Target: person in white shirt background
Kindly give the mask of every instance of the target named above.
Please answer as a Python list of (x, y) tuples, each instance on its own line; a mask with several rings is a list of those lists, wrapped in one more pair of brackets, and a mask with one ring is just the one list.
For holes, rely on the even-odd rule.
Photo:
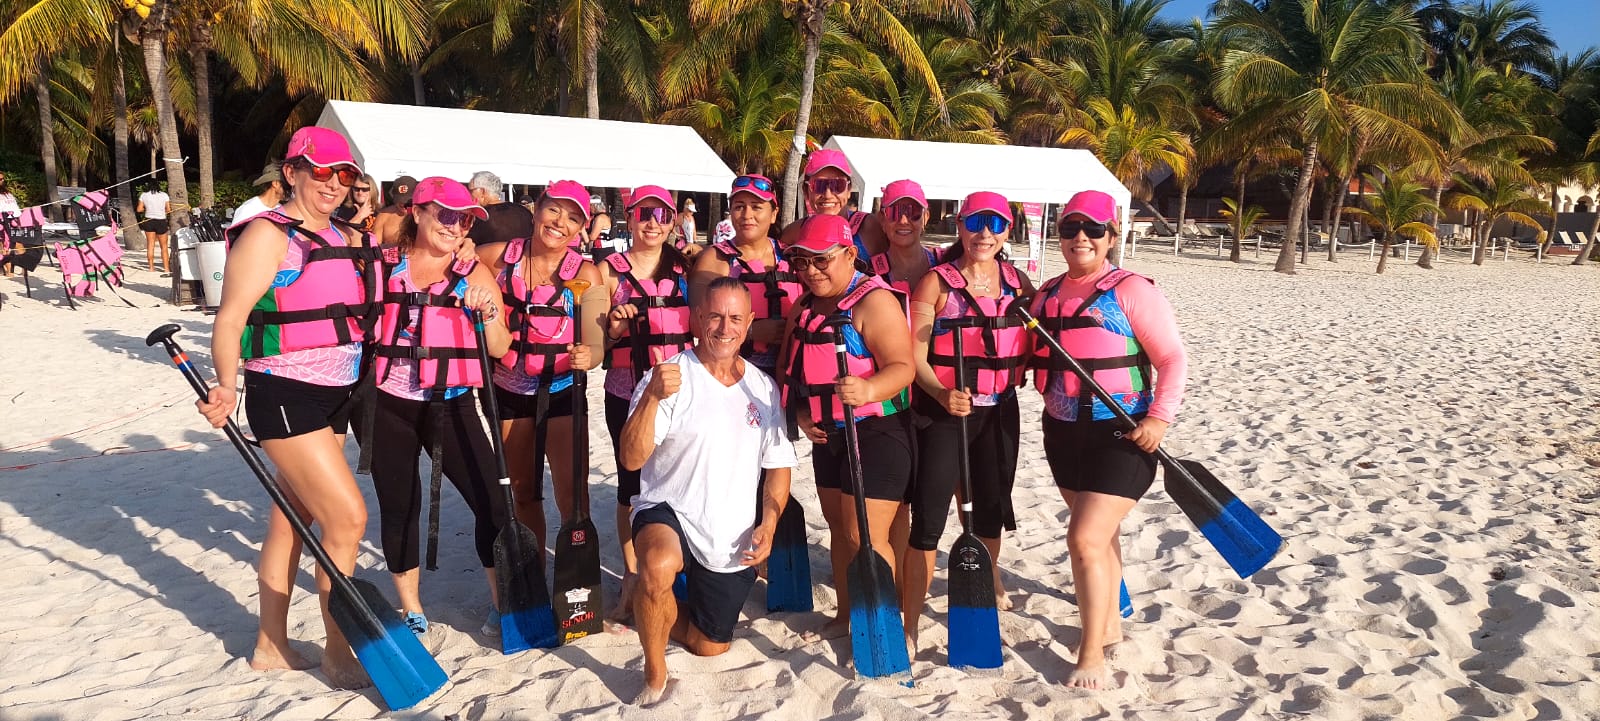
[(230, 227), (239, 225), (253, 218), (261, 213), (275, 208), (282, 203), (284, 196), (280, 164), (269, 162), (259, 177), (255, 179), (253, 185), (261, 189), (259, 194), (243, 202), (233, 213), (230, 223)]
[(155, 269), (154, 260), (158, 253), (161, 260), (163, 276), (170, 275), (168, 252), (168, 236), (170, 229), (168, 218), (170, 207), (170, 196), (155, 184), (151, 182), (139, 196), (136, 211), (143, 214), (144, 219), (141, 225), (147, 239), (147, 268)]

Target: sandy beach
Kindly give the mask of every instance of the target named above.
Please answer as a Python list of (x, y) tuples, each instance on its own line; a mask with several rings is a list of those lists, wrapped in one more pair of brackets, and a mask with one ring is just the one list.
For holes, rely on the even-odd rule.
[[(678, 687), (671, 703), (648, 711), (627, 706), (643, 685), (637, 636), (607, 634), (556, 650), (506, 656), (478, 631), (488, 604), (464, 503), (446, 490), (439, 569), (422, 580), (431, 620), (449, 630), (438, 657), (453, 685), (403, 718), (958, 719), (1600, 719), (1600, 438), (1595, 417), (1600, 410), (1600, 269), (1536, 262), (1523, 253), (1476, 268), (1451, 255), (1430, 272), (1396, 260), (1378, 277), (1364, 251), (1312, 262), (1293, 278), (1271, 272), (1271, 257), (1235, 266), (1200, 248), (1177, 258), (1148, 244), (1126, 266), (1156, 278), (1174, 304), (1190, 355), (1190, 389), (1167, 449), (1203, 462), (1286, 537), (1282, 555), (1251, 580), (1238, 580), (1157, 485), (1122, 527), (1135, 610), (1114, 674), (1118, 689), (1093, 694), (1063, 688), (1079, 633), (1064, 534), (1067, 511), (1049, 477), (1036, 424), (1041, 402), (1030, 386), (1022, 392), (1024, 432), (1016, 495), (1020, 531), (1009, 537), (1000, 563), (1016, 609), (1001, 614), (1007, 661), (999, 672), (972, 673), (946, 668), (944, 580), (936, 578), (911, 688), (853, 677), (847, 639), (807, 644), (800, 638), (833, 608), (822, 519), (805, 459), (795, 488), (807, 510), (818, 612), (766, 617), (762, 586), (753, 591), (730, 653), (707, 660), (668, 650)], [(253, 567), (270, 502), (232, 448), (195, 413), (191, 392), (161, 352), (142, 339), (160, 323), (180, 323), (179, 340), (208, 373), (209, 316), (165, 305), (165, 280), (133, 263), (123, 293), (138, 309), (107, 296), (67, 309), (54, 270), (41, 267), (29, 300), (19, 278), (0, 279), (0, 418), (0, 637), (0, 719), (11, 721), (152, 719), (359, 719), (388, 715), (376, 692), (333, 691), (317, 672), (253, 672), (246, 663), (255, 635), (256, 584)], [(593, 508), (603, 536), (608, 596), (615, 597), (621, 560), (610, 529), (616, 477), (600, 407), (600, 383), (590, 384)], [(291, 636), (308, 655), (319, 655), (323, 635), (307, 556), (290, 616)], [(377, 508), (369, 488), (370, 523), (358, 573), (393, 594), (377, 548)]]

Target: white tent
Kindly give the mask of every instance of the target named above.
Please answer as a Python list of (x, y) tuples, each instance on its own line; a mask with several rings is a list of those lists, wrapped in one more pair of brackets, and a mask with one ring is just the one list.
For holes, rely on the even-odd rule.
[(1087, 150), (999, 145), (985, 145), (833, 136), (825, 146), (844, 152), (853, 169), (852, 185), (861, 192), (860, 207), (867, 210), (889, 182), (905, 178), (919, 182), (928, 198), (958, 200), (977, 190), (997, 191), (1012, 202), (1063, 203), (1076, 192), (1090, 189), (1104, 191), (1117, 200), (1126, 239), (1131, 193)]
[(402, 175), (451, 177), (465, 182), (475, 171), (492, 171), (507, 183), (543, 185), (555, 180), (571, 179), (593, 187), (631, 188), (649, 183), (680, 191), (727, 192), (735, 175), (691, 127), (458, 109), (341, 101), (329, 101), (317, 124), (341, 132), (349, 139), (364, 170), (382, 183)]

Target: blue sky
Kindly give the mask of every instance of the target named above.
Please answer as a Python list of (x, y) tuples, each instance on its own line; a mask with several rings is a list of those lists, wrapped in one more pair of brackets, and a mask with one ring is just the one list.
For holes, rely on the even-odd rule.
[[(1600, 46), (1600, 0), (1530, 0), (1540, 10), (1542, 23), (1558, 45), (1560, 52), (1574, 56), (1588, 46)], [(1207, 7), (1211, 6), (1211, 0), (1173, 0), (1164, 8), (1163, 16), (1181, 20), (1204, 16)]]

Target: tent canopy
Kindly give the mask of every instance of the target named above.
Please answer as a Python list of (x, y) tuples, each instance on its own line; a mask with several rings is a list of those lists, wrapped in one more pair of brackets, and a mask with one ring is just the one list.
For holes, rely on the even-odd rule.
[[(977, 190), (997, 191), (1012, 202), (1063, 203), (1080, 190), (1100, 190), (1115, 198), (1124, 221), (1128, 217), (1131, 194), (1088, 150), (998, 145), (985, 145), (833, 136), (825, 145), (844, 153), (852, 166), (854, 187), (861, 193), (860, 206), (867, 210), (890, 181), (908, 178), (919, 182), (928, 198), (958, 200)], [(1128, 224), (1121, 223), (1126, 234)]]
[(556, 180), (573, 179), (588, 186), (626, 188), (655, 183), (672, 190), (726, 193), (735, 175), (693, 129), (683, 126), (334, 100), (329, 102), (316, 124), (341, 132), (348, 138), (364, 170), (382, 183), (402, 175), (451, 177), (464, 181), (477, 171), (491, 171), (508, 183), (543, 185)]

